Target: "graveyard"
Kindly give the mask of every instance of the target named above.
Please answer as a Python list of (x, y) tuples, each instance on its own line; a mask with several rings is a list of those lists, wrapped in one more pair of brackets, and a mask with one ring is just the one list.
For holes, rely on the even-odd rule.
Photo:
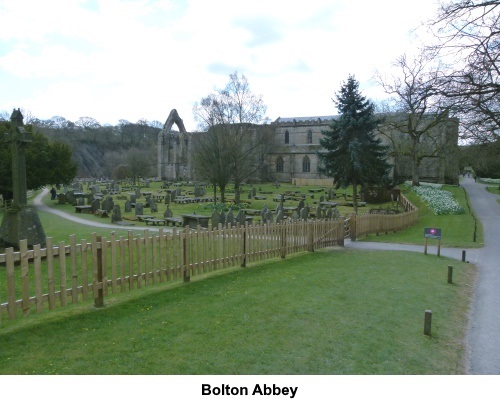
[[(289, 183), (268, 183), (243, 185), (240, 204), (234, 202), (234, 189), (229, 188), (225, 194), (225, 203), (221, 201), (220, 190), (217, 191), (217, 201), (214, 202), (213, 188), (203, 183), (189, 182), (169, 182), (150, 180), (143, 180), (135, 184), (125, 182), (120, 184), (109, 181), (98, 182), (89, 179), (76, 182), (70, 186), (58, 189), (57, 200), (51, 200), (48, 194), (43, 200), (45, 204), (71, 214), (75, 214), (100, 223), (111, 223), (121, 226), (147, 225), (173, 227), (197, 226), (217, 228), (218, 225), (270, 222), (290, 220), (329, 219), (349, 216), (353, 212), (352, 190), (329, 187), (305, 186), (294, 186)], [(404, 212), (404, 206), (399, 202), (398, 189), (389, 201), (377, 203), (368, 203), (359, 198), (358, 205), (358, 215), (371, 212), (393, 214)], [(215, 211), (219, 218), (213, 217)]]

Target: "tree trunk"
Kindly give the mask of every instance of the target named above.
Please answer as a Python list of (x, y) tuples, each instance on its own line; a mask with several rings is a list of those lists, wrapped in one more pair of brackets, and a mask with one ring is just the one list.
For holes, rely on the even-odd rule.
[(214, 204), (218, 203), (217, 202), (217, 186), (214, 182), (213, 186), (214, 200)]
[(234, 200), (235, 204), (239, 204), (241, 200), (240, 190), (240, 186), (239, 182), (235, 182), (235, 198)]
[(225, 184), (224, 186), (220, 186), (221, 203), (225, 203)]
[(353, 204), (354, 212), (356, 215), (358, 210), (357, 195), (357, 184), (355, 180), (353, 183)]
[(418, 157), (418, 138), (414, 137), (413, 136), (413, 141), (411, 158), (412, 178), (412, 185), (414, 186), (418, 186), (420, 185), (419, 180), (419, 167), (420, 163)]

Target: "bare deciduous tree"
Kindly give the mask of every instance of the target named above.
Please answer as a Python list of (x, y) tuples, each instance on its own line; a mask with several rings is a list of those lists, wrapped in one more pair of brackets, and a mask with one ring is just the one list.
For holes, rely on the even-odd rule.
[[(442, 71), (440, 67), (434, 65), (434, 60), (422, 51), (415, 59), (409, 61), (405, 54), (396, 60), (395, 65), (400, 74), (386, 77), (380, 73), (376, 73), (376, 80), (390, 97), (389, 108), (390, 119), (385, 120), (379, 130), (392, 142), (393, 153), (400, 156), (408, 156), (411, 162), (412, 180), (413, 185), (419, 185), (419, 170), (422, 160), (427, 157), (440, 156), (448, 145), (436, 129), (439, 125), (443, 125), (448, 122), (451, 107), (440, 94), (442, 79)], [(401, 133), (406, 135), (401, 138)]]
[[(217, 184), (221, 190), (225, 188), (229, 180), (228, 172), (235, 185), (235, 202), (240, 202), (240, 187), (243, 182), (257, 175), (264, 164), (264, 158), (267, 142), (266, 137), (252, 125), (267, 122), (265, 115), (267, 109), (261, 96), (257, 96), (252, 93), (246, 76), (235, 73), (231, 74), (229, 82), (224, 89), (217, 90), (194, 105), (193, 111), (201, 129), (207, 130), (206, 138), (200, 142), (211, 148), (210, 152), (205, 153), (213, 158), (206, 159), (198, 154), (194, 161), (195, 171), (198, 164), (198, 171), (206, 174), (212, 182)], [(203, 154), (203, 150), (199, 151)]]
[(437, 43), (428, 45), (428, 49), (437, 54), (448, 63), (449, 68), (442, 89), (442, 95), (454, 100), (454, 104), (460, 113), (462, 137), (481, 142), (499, 139), (500, 135), (500, 23), (500, 0), (458, 0), (441, 5), (437, 17), (426, 24), (437, 39)]

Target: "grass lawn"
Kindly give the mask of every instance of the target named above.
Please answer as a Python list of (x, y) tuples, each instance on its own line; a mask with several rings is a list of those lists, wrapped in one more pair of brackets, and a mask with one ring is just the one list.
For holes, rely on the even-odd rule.
[[(106, 308), (96, 310), (88, 302), (13, 321), (4, 318), (0, 330), (0, 374), (170, 374), (174, 375), (231, 374), (283, 375), (362, 374), (464, 374), (464, 331), (475, 271), (470, 264), (416, 253), (352, 251), (333, 248), (293, 256), (248, 267), (194, 279), (188, 284), (153, 287), (106, 299)], [(423, 335), (424, 312), (429, 308), (433, 313), (432, 337)], [(447, 284), (447, 265), (454, 265), (454, 284)]]
[(481, 222), (477, 220), (477, 226), (476, 243), (473, 238), (475, 222), (473, 217), (468, 208), (465, 191), (462, 187), (454, 186), (444, 186), (443, 189), (452, 192), (455, 199), (465, 210), (465, 214), (447, 215), (435, 215), (419, 197), (414, 192), (407, 190), (403, 190), (405, 196), (417, 206), (419, 210), (419, 215), (418, 224), (399, 232), (386, 235), (380, 234), (379, 236), (371, 235), (358, 239), (364, 241), (383, 242), (424, 245), (425, 241), (424, 236), (424, 227), (441, 228), (442, 232), (441, 246), (446, 247), (477, 248), (484, 246), (482, 226)]

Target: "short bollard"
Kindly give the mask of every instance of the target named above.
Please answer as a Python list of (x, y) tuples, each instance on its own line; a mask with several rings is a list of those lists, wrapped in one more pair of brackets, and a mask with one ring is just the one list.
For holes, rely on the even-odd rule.
[(466, 252), (464, 249), (462, 252), (462, 261), (465, 262), (466, 258)]
[(432, 313), (432, 311), (431, 310), (427, 310), (425, 311), (424, 328), (424, 334), (430, 336), (431, 334)]
[(451, 284), (452, 283), (453, 271), (453, 266), (448, 266), (448, 277), (447, 282)]

